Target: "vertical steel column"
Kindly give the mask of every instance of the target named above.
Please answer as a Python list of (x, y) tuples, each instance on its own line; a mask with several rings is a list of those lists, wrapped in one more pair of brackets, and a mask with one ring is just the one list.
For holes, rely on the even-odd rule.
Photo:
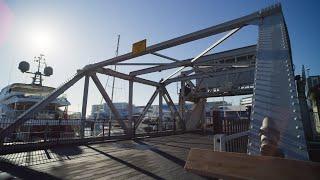
[(133, 118), (133, 81), (131, 80), (129, 80), (129, 93), (128, 108), (128, 118), (129, 124), (128, 129), (129, 133), (131, 130), (134, 135), (135, 133), (135, 127), (134, 129), (132, 128), (133, 126), (132, 124), (134, 119)]
[(164, 130), (162, 129), (163, 123), (163, 92), (161, 88), (159, 88), (159, 124), (158, 122), (159, 129), (160, 131)]
[(82, 139), (84, 136), (84, 129), (85, 121), (87, 114), (87, 108), (88, 98), (89, 82), (89, 77), (90, 76), (86, 75), (84, 81), (83, 95), (82, 100), (82, 107), (81, 116), (81, 120), (80, 135)]
[(88, 93), (89, 83), (89, 76), (87, 75), (85, 76), (84, 89), (83, 93), (82, 110), (81, 125), (80, 132), (81, 130), (80, 135), (82, 139), (84, 136), (84, 129), (86, 116), (87, 108)]
[(179, 98), (180, 102), (179, 100), (179, 111), (180, 115), (184, 122), (186, 122), (185, 113), (185, 81), (181, 81), (181, 88)]

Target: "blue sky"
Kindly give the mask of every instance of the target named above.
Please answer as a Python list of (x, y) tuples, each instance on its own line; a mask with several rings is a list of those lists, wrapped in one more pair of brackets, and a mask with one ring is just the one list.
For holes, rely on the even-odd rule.
[[(47, 63), (54, 67), (54, 76), (45, 80), (45, 84), (51, 86), (58, 86), (79, 69), (87, 64), (101, 61), (113, 57), (115, 53), (117, 33), (121, 35), (119, 55), (131, 51), (131, 44), (142, 39), (147, 39), (147, 44), (150, 45), (166, 40), (248, 14), (279, 1), (255, 1), (251, 0), (243, 1), (235, 0), (231, 1), (179, 0), (145, 0), (131, 1), (127, 0), (107, 1), (98, 0), (86, 1), (42, 1), (38, 0), (20, 1), (0, 1), (0, 73), (1, 77), (0, 84), (1, 88), (12, 82), (31, 82), (30, 76), (23, 74), (16, 68), (19, 62), (23, 60), (31, 62), (33, 57), (41, 53), (46, 55)], [(318, 44), (320, 39), (317, 31), (320, 26), (319, 15), (319, 1), (288, 1), (281, 1), (290, 36), (294, 63), (299, 74), (303, 63), (310, 68), (310, 74), (320, 74), (320, 68)], [(209, 38), (160, 52), (179, 59), (194, 57), (222, 35), (217, 35)], [(243, 29), (233, 37), (217, 48), (214, 52), (226, 50), (257, 43), (257, 27), (251, 26)], [(65, 93), (72, 103), (71, 110), (76, 111), (80, 109), (83, 81), (81, 81)], [(142, 85), (134, 85), (134, 104), (141, 105), (145, 104), (153, 92), (153, 88)], [(120, 80), (116, 82), (115, 101), (127, 101), (127, 82)], [(101, 98), (94, 86), (90, 87), (89, 104), (99, 103)], [(168, 71), (157, 74), (150, 74), (143, 77), (158, 81), (162, 77), (169, 75), (173, 71)], [(136, 59), (135, 62), (156, 62), (162, 60), (149, 55), (144, 57)], [(177, 100), (176, 85), (174, 84), (168, 87), (173, 99)], [(121, 66), (118, 71), (127, 72), (137, 68)], [(104, 76), (99, 76), (104, 85), (108, 78)], [(111, 85), (111, 78), (109, 78), (109, 85)], [(106, 88), (109, 93), (111, 88)]]

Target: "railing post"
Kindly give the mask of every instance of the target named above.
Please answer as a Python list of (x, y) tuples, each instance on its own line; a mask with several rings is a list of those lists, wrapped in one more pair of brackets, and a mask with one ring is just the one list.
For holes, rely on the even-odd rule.
[(111, 125), (111, 119), (109, 119), (109, 123), (108, 127), (109, 125), (108, 131), (108, 135), (110, 138), (111, 134), (111, 129), (112, 125), (111, 127), (112, 123)]
[(174, 116), (173, 115), (174, 119), (173, 120), (174, 124), (173, 127), (175, 133), (176, 131), (176, 117)]
[(134, 134), (134, 128), (132, 128), (133, 114), (133, 81), (131, 80), (129, 80), (129, 92), (128, 113), (129, 126), (128, 127), (129, 136), (133, 136)]
[(102, 127), (103, 137), (105, 136), (105, 118), (102, 123)]
[(44, 138), (44, 142), (46, 142), (48, 137), (48, 131), (49, 125), (48, 127), (48, 122), (46, 122), (45, 131)]
[(136, 126), (137, 122), (135, 121), (138, 119), (134, 119), (134, 138), (136, 134), (136, 128), (137, 130)]
[(226, 139), (225, 134), (218, 134), (214, 135), (214, 151), (220, 151), (218, 152), (226, 151)]

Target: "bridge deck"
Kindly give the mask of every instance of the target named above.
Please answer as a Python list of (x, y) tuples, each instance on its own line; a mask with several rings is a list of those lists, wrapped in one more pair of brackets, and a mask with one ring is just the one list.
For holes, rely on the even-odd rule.
[(203, 136), (196, 134), (182, 134), (177, 135), (153, 138), (131, 141), (131, 140), (90, 145), (69, 147), (62, 147), (53, 149), (33, 151), (0, 156), (0, 177), (9, 176), (13, 176), (23, 178), (34, 178), (35, 176), (46, 178), (79, 179), (134, 179), (202, 179), (204, 178), (186, 171), (183, 168), (190, 148), (202, 148), (213, 149), (212, 142), (208, 136)]

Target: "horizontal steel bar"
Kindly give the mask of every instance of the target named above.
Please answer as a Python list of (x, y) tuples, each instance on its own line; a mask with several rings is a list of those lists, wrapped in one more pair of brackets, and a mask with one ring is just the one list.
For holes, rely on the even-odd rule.
[(95, 71), (102, 74), (104, 74), (116, 77), (122, 79), (127, 80), (131, 80), (135, 82), (137, 82), (148, 85), (155, 86), (155, 87), (159, 86), (159, 83), (149, 80), (137, 77), (132, 76), (122, 73), (109, 69), (105, 68), (100, 68)]
[(236, 28), (250, 24), (257, 24), (257, 20), (266, 16), (269, 16), (276, 13), (281, 12), (281, 6), (273, 6), (266, 8), (248, 15), (229, 21), (204, 29), (191, 33), (169, 40), (147, 47), (145, 51), (135, 54), (131, 52), (120, 56), (96, 63), (85, 66), (82, 70), (90, 71), (94, 70), (100, 67), (104, 67), (105, 66), (114, 64), (130, 59), (144, 55), (162, 50), (183, 44), (193, 41), (208, 37), (213, 35), (228, 31)]
[[(193, 64), (199, 66), (209, 62), (211, 62), (222, 59), (227, 58), (244, 55), (245, 54), (251, 54), (255, 55), (256, 53), (256, 45), (251, 45), (253, 46), (249, 46), (230, 50), (203, 56), (196, 62)], [(130, 72), (131, 77), (132, 76), (136, 76), (149, 73), (156, 72), (169, 69), (175, 68), (183, 66), (191, 66), (190, 59), (186, 59), (188, 60), (183, 60), (179, 62), (176, 62), (170, 63), (166, 65), (162, 65), (156, 66)]]
[(241, 89), (233, 90), (226, 92), (221, 92), (223, 91), (217, 92), (200, 92), (196, 94), (196, 95), (192, 97), (195, 98), (201, 98), (216, 97), (220, 97), (233, 96), (246, 95), (253, 94), (253, 88), (248, 88), (244, 89)]
[[(217, 41), (202, 52), (197, 56), (195, 57), (191, 60), (190, 59), (190, 63), (192, 63), (193, 67), (194, 67), (193, 63), (199, 60), (199, 58), (203, 56), (216, 47), (230, 37), (235, 33), (241, 29), (241, 27), (237, 27), (239, 28), (236, 28), (232, 30), (225, 35)], [(180, 72), (185, 68), (187, 67), (185, 66), (183, 66), (167, 77), (161, 82), (164, 82), (166, 81), (175, 75)]]
[(197, 79), (204, 78), (209, 78), (213, 76), (225, 75), (227, 73), (238, 73), (243, 72), (252, 71), (256, 68), (253, 66), (246, 68), (237, 68), (236, 70), (229, 72), (225, 71), (215, 72), (209, 72), (210, 74), (197, 73), (192, 75), (186, 76), (179, 76), (174, 78), (168, 79), (165, 83), (165, 85), (167, 85), (173, 82), (177, 82), (177, 81)]
[(118, 63), (115, 65), (119, 66), (117, 65), (130, 66), (152, 66), (163, 65), (167, 65), (171, 63)]
[(164, 55), (154, 52), (155, 53), (150, 53), (156, 56), (164, 58), (172, 61), (179, 62), (179, 60), (169, 57), (165, 55)]

